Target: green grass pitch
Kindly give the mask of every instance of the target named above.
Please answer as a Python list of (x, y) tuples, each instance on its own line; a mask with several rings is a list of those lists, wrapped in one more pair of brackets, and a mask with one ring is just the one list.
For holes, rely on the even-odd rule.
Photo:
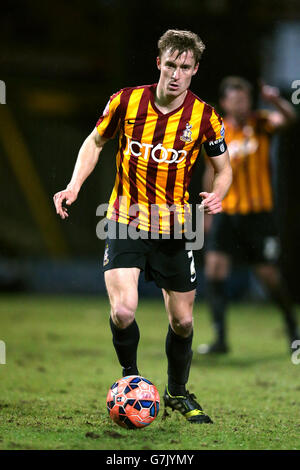
[[(110, 420), (106, 408), (106, 397), (109, 386), (120, 377), (120, 369), (112, 346), (108, 318), (109, 307), (107, 299), (94, 297), (2, 296), (0, 302), (0, 339), (6, 342), (6, 365), (0, 365), (0, 449), (83, 449), (130, 450), (151, 449), (155, 450), (256, 449), (300, 449), (300, 366), (292, 363), (280, 315), (273, 306), (262, 304), (240, 304), (231, 306), (229, 315), (231, 351), (228, 355), (216, 358), (203, 358), (194, 353), (188, 390), (196, 394), (204, 409), (214, 420), (214, 425), (192, 425), (176, 412), (162, 421), (163, 407), (152, 425), (141, 430), (127, 430), (119, 427)], [(167, 320), (162, 300), (141, 300), (137, 313), (141, 336), (139, 348), (139, 365), (141, 374), (153, 381), (162, 397), (166, 380), (166, 361), (164, 348)], [(213, 338), (205, 304), (196, 302), (194, 313), (194, 347)]]

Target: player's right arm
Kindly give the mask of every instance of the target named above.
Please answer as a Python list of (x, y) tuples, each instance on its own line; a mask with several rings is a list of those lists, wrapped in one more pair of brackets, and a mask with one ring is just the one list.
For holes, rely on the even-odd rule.
[(94, 169), (98, 161), (100, 152), (107, 141), (115, 136), (119, 129), (120, 121), (120, 99), (122, 94), (122, 90), (111, 96), (104, 110), (102, 115), (98, 121), (95, 128), (89, 136), (84, 141), (80, 149), (71, 180), (66, 189), (55, 194), (53, 198), (57, 213), (63, 219), (69, 216), (67, 208), (63, 206), (64, 200), (66, 205), (71, 205), (76, 199), (83, 183)]
[(96, 127), (89, 136), (84, 141), (79, 151), (72, 177), (65, 190), (60, 191), (55, 194), (53, 198), (57, 214), (63, 219), (68, 218), (68, 209), (62, 204), (71, 205), (76, 200), (79, 192), (84, 182), (94, 169), (98, 161), (101, 150), (108, 139), (100, 135)]

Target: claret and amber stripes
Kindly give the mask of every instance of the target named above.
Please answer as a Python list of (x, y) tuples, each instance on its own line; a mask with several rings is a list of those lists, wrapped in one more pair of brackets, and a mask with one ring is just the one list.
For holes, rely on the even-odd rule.
[(242, 128), (234, 128), (228, 120), (224, 119), (226, 134), (226, 138), (233, 171), (233, 179), (231, 187), (226, 197), (223, 202), (223, 209), (226, 213), (231, 214), (269, 211), (273, 209), (272, 188), (270, 165), (270, 136), (269, 138), (270, 129), (266, 127), (266, 122), (265, 115), (256, 114), (250, 118), (246, 125)]
[(127, 224), (135, 220), (139, 227), (144, 230), (158, 231), (163, 234), (169, 232), (175, 220), (164, 221), (163, 216), (160, 221), (153, 226), (151, 219), (151, 210), (154, 206), (163, 207), (176, 205), (181, 209), (188, 200), (188, 193), (187, 188), (192, 173), (192, 169), (200, 150), (202, 142), (221, 138), (222, 121), (212, 108), (188, 90), (184, 103), (178, 109), (164, 115), (156, 108), (154, 99), (156, 85), (146, 86), (123, 89), (112, 97), (103, 115), (97, 123), (98, 132), (104, 136), (113, 136), (119, 130), (119, 147), (116, 160), (117, 172), (115, 183), (109, 203), (108, 218)]

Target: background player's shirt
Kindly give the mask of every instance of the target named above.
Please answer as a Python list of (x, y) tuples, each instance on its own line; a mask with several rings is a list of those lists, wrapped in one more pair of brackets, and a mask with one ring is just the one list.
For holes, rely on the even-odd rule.
[(164, 114), (155, 107), (155, 96), (156, 84), (139, 87), (126, 88), (113, 95), (96, 125), (100, 135), (106, 138), (113, 138), (119, 131), (119, 144), (116, 159), (117, 172), (114, 187), (110, 198), (107, 218), (127, 224), (136, 219), (138, 206), (138, 227), (143, 230), (159, 231), (161, 233), (169, 233), (173, 221), (162, 216), (156, 227), (151, 219), (151, 208), (171, 206), (181, 209), (188, 203), (188, 187), (196, 160), (203, 143), (209, 156), (215, 156), (223, 153), (226, 149), (222, 120), (212, 107), (201, 100), (189, 90), (182, 105), (174, 111)]
[(224, 122), (226, 133), (226, 139), (228, 147), (233, 174), (233, 180), (229, 191), (222, 204), (224, 213), (232, 214), (246, 214), (252, 212), (272, 211), (273, 207), (272, 185), (271, 178), (270, 155), (270, 142), (273, 129), (267, 119), (268, 115), (268, 111), (256, 111), (248, 120), (245, 126), (236, 128), (224, 117)]

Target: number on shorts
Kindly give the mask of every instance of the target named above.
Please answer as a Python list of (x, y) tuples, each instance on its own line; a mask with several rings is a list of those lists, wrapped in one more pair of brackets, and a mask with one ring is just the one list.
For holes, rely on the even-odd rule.
[(196, 273), (194, 259), (193, 255), (193, 251), (191, 250), (189, 251), (188, 252), (188, 257), (191, 258), (190, 268), (191, 278), (191, 282), (194, 282), (196, 279)]

